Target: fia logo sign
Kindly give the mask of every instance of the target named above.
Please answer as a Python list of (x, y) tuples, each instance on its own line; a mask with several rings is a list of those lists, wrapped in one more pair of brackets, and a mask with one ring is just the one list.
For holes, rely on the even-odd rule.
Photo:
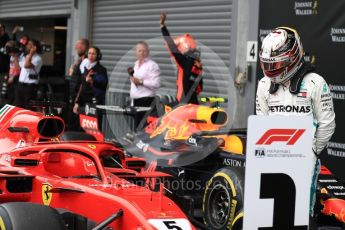
[(265, 157), (265, 149), (255, 149), (255, 157), (260, 158), (261, 158)]

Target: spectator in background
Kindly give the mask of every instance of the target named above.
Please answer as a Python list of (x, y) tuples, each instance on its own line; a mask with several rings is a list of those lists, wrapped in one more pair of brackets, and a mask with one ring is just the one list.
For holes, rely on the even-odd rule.
[(28, 35), (25, 35), (21, 36), (21, 37), (19, 41), (20, 43), (20, 52), (23, 53), (25, 52), (26, 48), (26, 46), (30, 38)]
[(102, 55), (99, 48), (95, 46), (91, 46), (88, 51), (88, 60), (87, 64), (84, 68), (84, 70), (81, 78), (81, 82), (77, 83), (80, 85), (78, 92), (76, 96), (73, 112), (77, 115), (79, 112), (79, 107), (84, 106), (88, 103), (93, 104), (105, 104), (105, 95), (108, 83), (107, 71), (104, 66), (101, 65), (100, 62)]
[(43, 64), (41, 56), (39, 55), (40, 51), (40, 42), (34, 39), (30, 39), (26, 47), (26, 53), (25, 57), (20, 60), (19, 65), (21, 69), (17, 86), (17, 88), (15, 91), (15, 96), (14, 105), (18, 106), (23, 108), (30, 109), (29, 102), (35, 99), (37, 95), (38, 84), (39, 78), (39, 73)]
[(76, 43), (75, 45), (75, 49), (77, 56), (74, 63), (73, 63), (69, 69), (68, 75), (70, 76), (69, 79), (69, 99), (68, 118), (69, 116), (68, 123), (68, 129), (71, 130), (78, 130), (79, 128), (79, 122), (78, 115), (74, 113), (73, 114), (73, 109), (77, 93), (79, 89), (80, 85), (78, 85), (78, 82), (81, 82), (82, 74), (85, 70), (85, 66), (88, 62), (87, 54), (89, 47), (89, 40), (84, 38), (80, 38)]
[(20, 66), (19, 65), (20, 60), (24, 58), (24, 54), (20, 52), (20, 46), (19, 42), (10, 40), (6, 44), (5, 49), (6, 47), (6, 53), (9, 54), (10, 58), (10, 62), (8, 75), (5, 76), (4, 80), (6, 81), (7, 85), (7, 102), (5, 103), (12, 104), (14, 103), (14, 98), (15, 90), (21, 70)]
[(11, 39), (10, 39), (9, 35), (5, 32), (6, 28), (4, 24), (0, 23), (0, 76), (1, 78), (8, 73), (9, 67), (9, 57), (6, 53), (5, 47), (7, 42), (11, 40), (15, 40), (14, 41), (16, 40), (16, 34), (19, 30), (20, 32), (21, 27), (17, 26), (13, 28), (12, 34), (13, 38)]
[[(14, 86), (17, 79), (13, 74), (15, 70), (16, 71), (15, 75), (17, 75), (18, 71), (20, 72), (20, 67), (18, 70), (15, 63), (20, 59), (20, 53), (23, 53), (25, 49), (22, 49), (18, 42), (16, 42), (17, 32), (22, 31), (22, 27), (16, 25), (12, 31), (12, 41), (9, 36), (5, 31), (5, 25), (0, 23), (0, 71), (1, 93), (1, 104), (8, 103), (12, 104), (14, 99)], [(16, 51), (14, 52), (8, 52), (10, 51)]]
[(83, 71), (84, 73), (84, 69), (88, 62), (87, 55), (87, 54), (89, 47), (89, 40), (84, 38), (81, 38), (76, 42), (75, 49), (76, 52), (78, 57), (69, 69), (68, 75), (71, 76), (70, 85), (70, 95), (72, 98), (74, 102), (75, 98), (75, 97), (79, 88), (79, 86), (77, 86), (77, 82), (80, 81), (81, 76)]
[[(22, 31), (23, 31), (23, 27), (19, 26), (15, 26), (13, 30), (12, 31), (12, 40), (15, 41), (17, 40), (17, 32)], [(29, 37), (26, 35), (25, 35), (27, 39), (27, 42)]]
[[(7, 75), (9, 68), (9, 57), (5, 52), (5, 46), (6, 44), (10, 39), (8, 35), (5, 30), (6, 28), (4, 24), (0, 23), (0, 73), (1, 93), (1, 98), (3, 98), (5, 94), (6, 87), (6, 83), (4, 79), (5, 75)], [(2, 99), (0, 104), (3, 104)]]
[(156, 90), (160, 87), (160, 70), (158, 64), (154, 61), (149, 58), (149, 47), (147, 43), (142, 41), (136, 45), (136, 56), (137, 60), (134, 65), (134, 68), (128, 68), (128, 72), (130, 75), (131, 84), (130, 91), (130, 97), (132, 101), (132, 106), (139, 106), (150, 107), (154, 99), (155, 94)]

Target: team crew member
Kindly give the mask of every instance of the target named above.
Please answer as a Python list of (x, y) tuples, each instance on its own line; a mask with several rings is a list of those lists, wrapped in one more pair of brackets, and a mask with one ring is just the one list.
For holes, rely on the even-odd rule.
[(199, 95), (202, 90), (202, 79), (197, 78), (202, 74), (202, 68), (200, 60), (200, 55), (196, 48), (196, 43), (190, 34), (186, 34), (179, 36), (174, 40), (172, 39), (168, 30), (165, 24), (166, 14), (162, 13), (160, 17), (160, 21), (161, 31), (171, 55), (174, 57), (176, 64), (178, 68), (177, 81), (177, 94), (176, 96), (178, 101), (184, 103), (189, 103), (198, 104), (197, 96)]
[(79, 118), (77, 114), (73, 113), (73, 109), (76, 96), (80, 87), (80, 85), (79, 85), (82, 81), (82, 72), (84, 72), (85, 68), (85, 67), (89, 62), (87, 57), (88, 53), (89, 45), (89, 40), (84, 38), (82, 38), (77, 40), (75, 45), (75, 49), (77, 56), (74, 63), (70, 66), (68, 73), (69, 77), (69, 106), (70, 104), (68, 111), (68, 121), (67, 126), (69, 130), (78, 130), (79, 128)]
[(30, 39), (26, 47), (28, 53), (25, 57), (20, 60), (19, 65), (21, 69), (18, 81), (17, 88), (15, 91), (15, 98), (14, 105), (18, 106), (23, 108), (30, 109), (29, 102), (30, 100), (34, 100), (36, 98), (39, 78), (39, 73), (41, 69), (42, 65), (42, 59), (38, 53), (40, 49), (40, 44), (38, 40)]
[(136, 46), (136, 54), (137, 60), (134, 65), (134, 68), (129, 68), (128, 71), (131, 77), (130, 97), (132, 100), (134, 106), (141, 106), (150, 107), (152, 102), (153, 102), (156, 91), (160, 86), (160, 70), (158, 65), (156, 62), (149, 58), (149, 45), (145, 42), (139, 42)]
[(293, 29), (286, 27), (279, 27), (274, 30), (264, 38), (259, 56), (262, 69), (265, 77), (260, 80), (257, 90), (256, 109), (256, 114), (262, 115), (312, 116), (314, 120), (315, 135), (313, 141), (313, 148), (316, 163), (315, 172), (311, 172), (313, 175), (313, 181), (311, 197), (311, 215), (313, 214), (312, 207), (314, 203), (315, 184), (320, 165), (319, 161), (316, 161), (318, 156), (324, 148), (334, 132), (335, 128), (335, 116), (332, 99), (329, 87), (324, 79), (314, 71), (310, 64), (304, 61), (304, 53), (298, 33)]
[(88, 53), (88, 63), (85, 67), (85, 70), (82, 76), (80, 85), (78, 93), (76, 97), (75, 104), (73, 110), (74, 113), (78, 114), (79, 106), (84, 106), (88, 103), (97, 104), (105, 104), (105, 95), (108, 83), (107, 71), (104, 66), (100, 64), (101, 56), (102, 56), (99, 48), (94, 46), (89, 48)]
[(80, 81), (82, 74), (83, 71), (84, 73), (85, 67), (88, 63), (87, 54), (89, 47), (89, 43), (88, 39), (82, 38), (76, 41), (75, 50), (78, 56), (74, 63), (71, 66), (68, 73), (70, 77), (71, 75), (70, 88), (70, 94), (74, 102), (79, 86), (77, 84), (78, 80)]

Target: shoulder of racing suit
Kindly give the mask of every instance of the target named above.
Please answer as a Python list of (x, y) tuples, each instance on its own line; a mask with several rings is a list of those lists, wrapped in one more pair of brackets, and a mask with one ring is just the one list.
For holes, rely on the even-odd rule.
[(311, 114), (313, 111), (313, 107), (312, 103), (318, 103), (319, 99), (315, 98), (314, 99), (316, 90), (322, 89), (323, 85), (326, 84), (325, 80), (321, 76), (316, 73), (307, 73), (301, 81), (300, 86), (299, 93), (295, 94), (290, 93), (286, 95), (286, 87), (280, 87), (275, 93), (271, 94), (269, 90), (271, 86), (271, 82), (269, 78), (265, 77), (260, 80), (258, 89), (263, 95), (263, 97), (267, 104), (268, 114), (275, 114)]
[[(300, 88), (304, 77), (309, 73), (313, 72), (315, 69), (310, 63), (306, 62), (307, 63), (304, 63), (294, 76), (291, 78), (290, 83), (290, 88), (289, 86), (290, 93), (294, 94), (298, 94), (300, 92)], [(271, 94), (275, 93), (278, 89), (280, 84), (278, 84), (271, 82), (270, 86), (269, 91)]]
[[(300, 83), (300, 85), (297, 93), (293, 93), (293, 94), (297, 94), (304, 90), (305, 91), (306, 90), (310, 92), (317, 86), (321, 84), (325, 84), (326, 83), (323, 77), (318, 74), (314, 72), (309, 72), (311, 73), (308, 73), (304, 76), (303, 77)], [(258, 88), (259, 87), (265, 92), (269, 92), (267, 93), (273, 94), (277, 93), (278, 89), (275, 92), (271, 93), (270, 90), (271, 85), (271, 81), (268, 77), (264, 76), (259, 82)]]

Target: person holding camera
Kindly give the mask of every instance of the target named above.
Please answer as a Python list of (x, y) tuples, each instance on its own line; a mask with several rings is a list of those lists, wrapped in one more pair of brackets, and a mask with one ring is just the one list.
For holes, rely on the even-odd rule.
[(29, 102), (37, 97), (37, 93), (39, 78), (39, 73), (43, 64), (41, 56), (39, 55), (40, 47), (40, 42), (34, 39), (30, 39), (26, 47), (26, 53), (25, 57), (20, 60), (19, 65), (21, 69), (18, 81), (17, 88), (15, 91), (15, 96), (14, 105), (27, 109), (30, 109)]
[(9, 68), (9, 57), (5, 52), (5, 46), (6, 44), (10, 39), (9, 35), (7, 34), (5, 30), (6, 28), (4, 24), (0, 23), (0, 76), (1, 80), (7, 73)]
[(6, 103), (9, 104), (13, 104), (14, 102), (14, 98), (15, 90), (17, 83), (21, 70), (20, 66), (19, 65), (20, 60), (24, 57), (22, 52), (21, 54), (20, 50), (20, 46), (19, 42), (18, 42), (11, 40), (6, 43), (6, 44), (5, 48), (6, 52), (10, 57), (9, 71), (7, 75), (4, 78), (6, 86), (6, 92), (2, 91), (3, 97), (3, 98), (7, 98)]
[(73, 111), (75, 114), (79, 114), (79, 107), (84, 106), (88, 103), (95, 104), (105, 104), (105, 96), (108, 83), (108, 79), (107, 72), (106, 68), (100, 64), (100, 62), (102, 55), (99, 48), (95, 46), (91, 46), (88, 51), (88, 64), (84, 67), (85, 69), (81, 79), (80, 86), (76, 97), (74, 106)]
[[(6, 28), (4, 24), (0, 23), (0, 80), (1, 86), (0, 90), (1, 92), (1, 99), (3, 99), (7, 89), (7, 85), (5, 79), (3, 78), (7, 75), (9, 68), (9, 57), (6, 53), (5, 51), (5, 47), (6, 43), (10, 40), (9, 36), (6, 32), (5, 30)], [(4, 100), (0, 100), (1, 103), (0, 104), (4, 104), (3, 101)]]

